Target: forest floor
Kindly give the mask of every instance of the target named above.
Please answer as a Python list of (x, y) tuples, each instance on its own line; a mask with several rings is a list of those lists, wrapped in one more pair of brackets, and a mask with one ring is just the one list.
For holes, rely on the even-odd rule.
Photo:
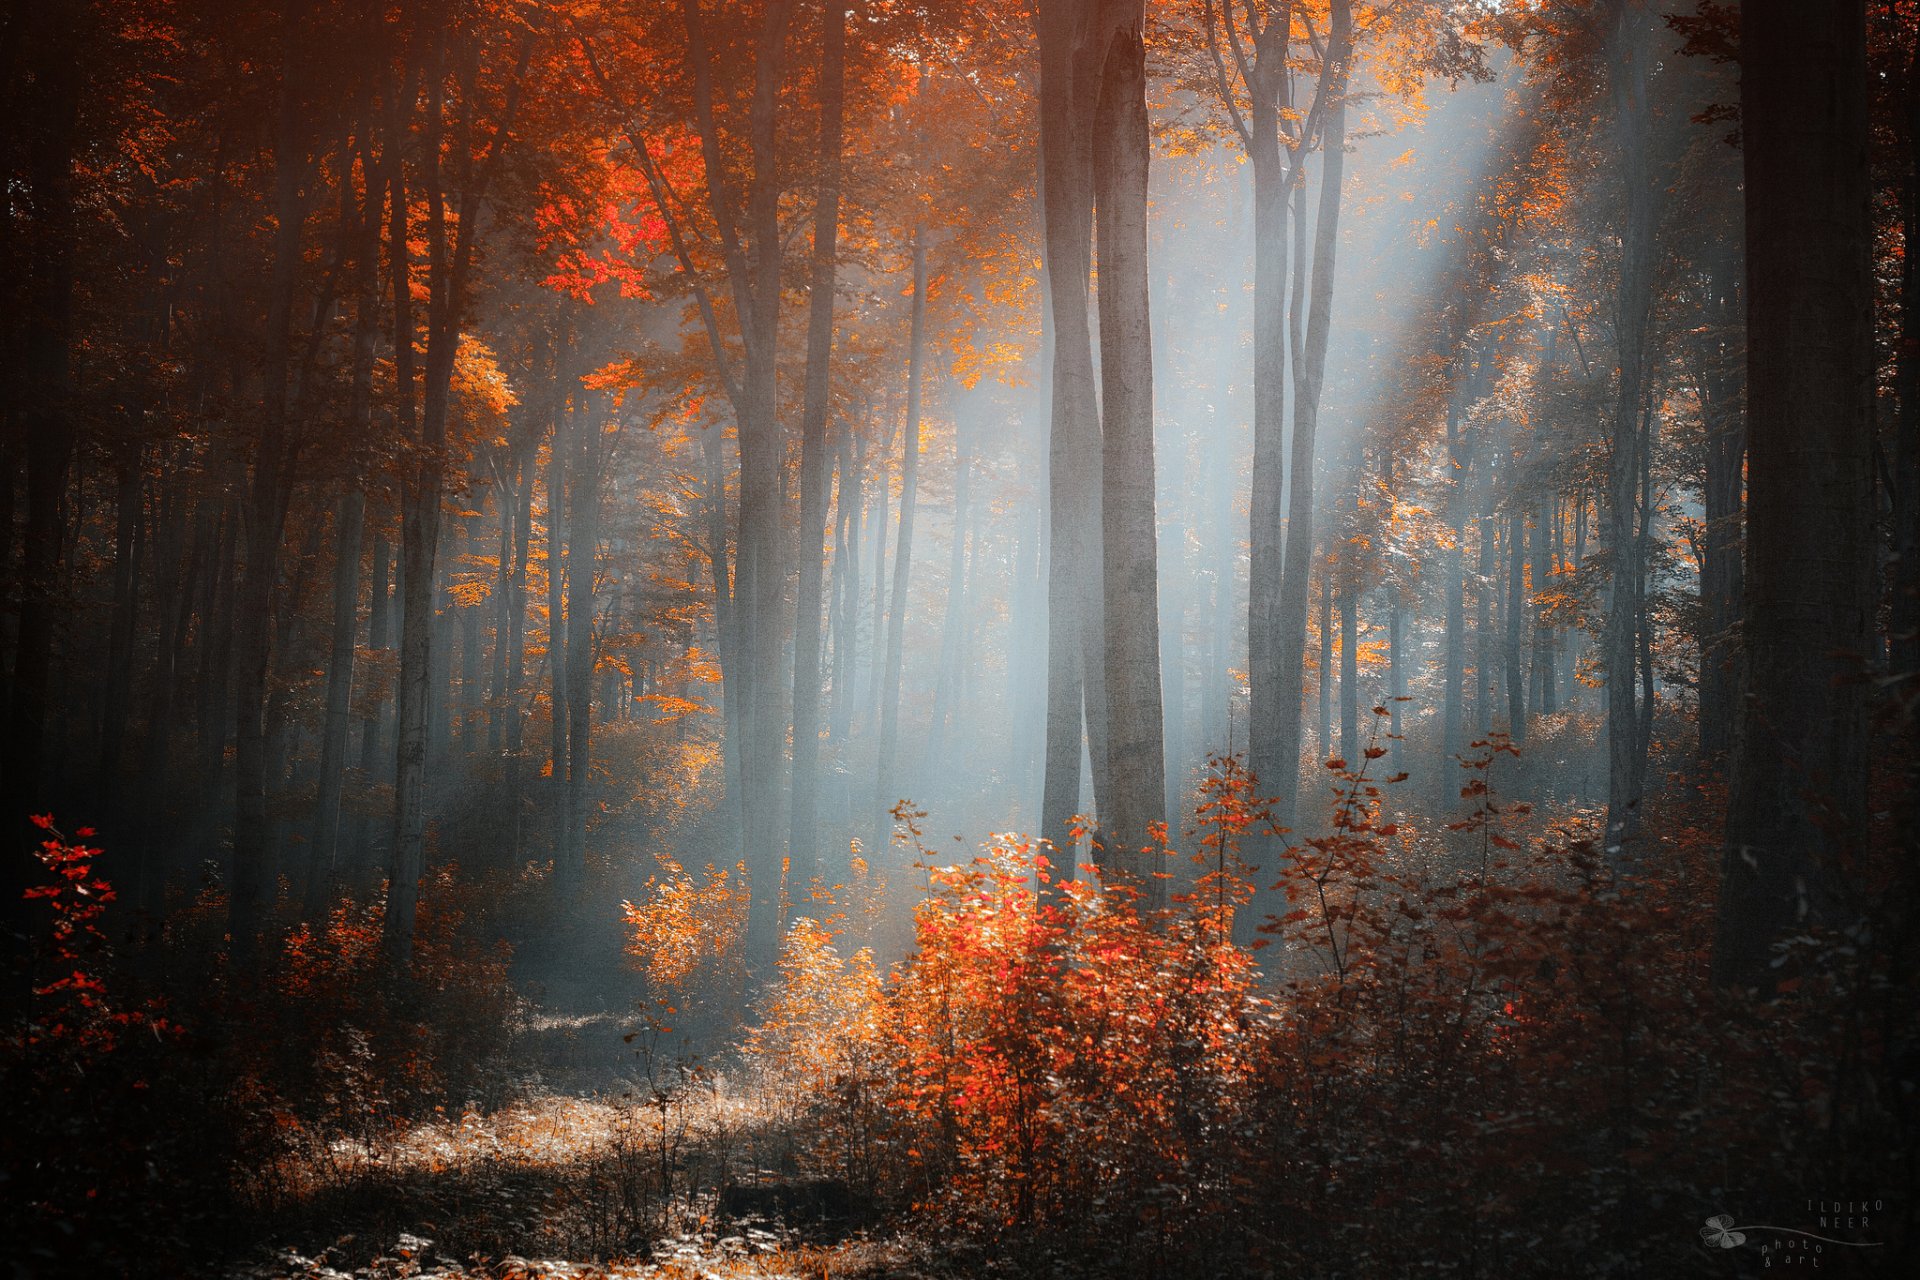
[[(643, 1046), (632, 1074), (590, 1094), (566, 1094), (530, 1080), (522, 1097), (488, 1114), (472, 1109), (385, 1134), (339, 1139), (263, 1170), (247, 1189), (253, 1237), (270, 1241), (227, 1270), (229, 1280), (266, 1280), (270, 1277), (485, 1277), (496, 1280), (542, 1277), (650, 1277), (719, 1280), (723, 1277), (861, 1277), (906, 1280), (944, 1271), (917, 1244), (881, 1231), (863, 1200), (838, 1182), (802, 1176), (778, 1100), (681, 1059), (653, 1071), (651, 1051)], [(623, 1038), (610, 1019), (544, 1019), (533, 1031), (551, 1053), (555, 1021), (569, 1040)], [(565, 1075), (579, 1068), (563, 1059), (554, 1065)]]

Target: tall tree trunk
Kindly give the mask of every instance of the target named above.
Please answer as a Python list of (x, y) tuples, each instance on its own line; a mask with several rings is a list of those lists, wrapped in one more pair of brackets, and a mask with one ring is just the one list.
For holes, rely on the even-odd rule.
[(1038, 12), (1041, 65), (1041, 186), (1051, 345), (1047, 369), (1052, 388), (1048, 461), (1049, 511), (1047, 711), (1041, 825), (1063, 879), (1073, 860), (1072, 820), (1082, 812), (1081, 773), (1083, 747), (1091, 740), (1096, 763), (1105, 756), (1103, 675), (1087, 658), (1099, 643), (1100, 579), (1085, 567), (1102, 562), (1100, 519), (1101, 432), (1093, 358), (1089, 293), (1093, 227), (1092, 133), (1099, 90), (1098, 65), (1083, 52), (1090, 0), (1042, 0)]
[(1703, 507), (1704, 531), (1700, 576), (1702, 616), (1701, 663), (1698, 721), (1700, 762), (1717, 768), (1731, 749), (1737, 710), (1737, 673), (1735, 669), (1735, 629), (1742, 612), (1743, 576), (1741, 561), (1745, 426), (1741, 403), (1741, 353), (1732, 340), (1740, 322), (1738, 277), (1731, 258), (1735, 246), (1726, 246), (1723, 257), (1709, 274), (1705, 324), (1710, 337), (1699, 381), (1706, 432)]
[(1641, 472), (1639, 424), (1647, 392), (1646, 351), (1655, 266), (1656, 209), (1651, 156), (1652, 113), (1648, 97), (1649, 63), (1653, 55), (1645, 14), (1638, 5), (1616, 0), (1614, 56), (1610, 75), (1624, 195), (1620, 264), (1616, 295), (1618, 372), (1607, 476), (1607, 532), (1611, 574), (1604, 634), (1606, 672), (1609, 779), (1606, 848), (1618, 860), (1638, 824), (1640, 798), (1637, 780), (1642, 774), (1640, 707), (1635, 685), (1639, 605), (1635, 500)]
[(1328, 66), (1323, 91), (1327, 96), (1323, 144), (1324, 164), (1314, 231), (1310, 302), (1302, 359), (1295, 371), (1294, 413), (1287, 534), (1280, 614), (1282, 693), (1278, 706), (1280, 738), (1276, 748), (1282, 775), (1276, 780), (1274, 814), (1280, 826), (1293, 827), (1298, 798), (1301, 721), (1301, 688), (1314, 534), (1314, 459), (1318, 416), (1330, 334), (1335, 266), (1344, 175), (1347, 91), (1353, 42), (1351, 0), (1332, 0), (1327, 50)]
[(789, 838), (789, 874), (800, 893), (809, 888), (817, 863), (823, 547), (828, 498), (830, 379), (837, 280), (837, 239), (842, 161), (846, 6), (843, 0), (828, 0), (824, 7), (823, 58), (820, 83), (819, 191), (815, 206), (806, 379), (802, 411), (801, 508), (793, 677), (792, 793)]
[(340, 816), (355, 664), (361, 547), (365, 522), (365, 494), (355, 486), (336, 503), (332, 625), (321, 754), (316, 789), (316, 807), (304, 902), (306, 920), (318, 920), (329, 904), (338, 875)]
[(566, 590), (568, 571), (568, 486), (573, 453), (570, 399), (570, 344), (563, 335), (556, 359), (547, 464), (545, 471), (546, 513), (546, 598), (548, 627), (547, 660), (550, 732), (549, 737), (549, 793), (552, 800), (553, 836), (556, 873), (565, 853), (565, 786), (568, 775), (570, 688), (567, 671), (569, 653)]
[(564, 799), (565, 823), (555, 869), (555, 896), (562, 905), (574, 902), (585, 881), (585, 839), (591, 759), (592, 685), (596, 662), (594, 643), (594, 584), (601, 499), (603, 458), (598, 437), (601, 393), (584, 392), (577, 383), (570, 389), (574, 404), (573, 459), (569, 469), (566, 690), (568, 739)]
[(1319, 603), (1319, 624), (1317, 631), (1319, 640), (1316, 732), (1313, 745), (1317, 758), (1322, 761), (1334, 755), (1331, 732), (1332, 696), (1335, 679), (1333, 669), (1334, 606), (1336, 591), (1330, 558), (1324, 571)]
[[(450, 375), (452, 352), (446, 348), (454, 320), (447, 295), (446, 224), (441, 166), (446, 31), (434, 30), (425, 76), (427, 100), (421, 184), (428, 205), (429, 293), (424, 389), (417, 435), (413, 391), (414, 337), (406, 186), (398, 145), (391, 145), (389, 244), (396, 352), (397, 424), (403, 437), (418, 440), (421, 457), (402, 481), (400, 640), (397, 716), (395, 826), (389, 876), (385, 933), (390, 955), (402, 967), (410, 962), (420, 880), (424, 872), (430, 698), (446, 694), (432, 680), (436, 563), (444, 482), (443, 450), (448, 389), (439, 375), (443, 362)], [(403, 119), (391, 119), (388, 134), (397, 143), (404, 130)]]
[(1836, 857), (1859, 845), (1867, 812), (1869, 655), (1873, 617), (1873, 304), (1864, 5), (1857, 3), (1810, 6), (1785, 0), (1749, 0), (1742, 12), (1741, 46), (1747, 249), (1749, 483), (1744, 678), (1728, 805), (1727, 849), (1714, 956), (1717, 979), (1746, 986), (1770, 986), (1772, 946), (1808, 915), (1837, 925), (1825, 884)]
[(1358, 698), (1359, 688), (1357, 659), (1359, 643), (1358, 596), (1357, 585), (1342, 565), (1342, 581), (1339, 596), (1341, 639), (1340, 715), (1341, 723), (1340, 754), (1353, 767), (1359, 766), (1361, 748), (1358, 716)]
[(859, 652), (858, 622), (861, 587), (860, 544), (864, 531), (860, 522), (865, 508), (864, 459), (864, 433), (850, 429), (841, 437), (837, 507), (837, 533), (833, 567), (838, 584), (838, 609), (834, 650), (830, 735), (843, 757), (851, 726), (853, 687)]
[(1896, 362), (1895, 495), (1894, 570), (1890, 617), (1890, 675), (1912, 678), (1920, 671), (1920, 247), (1920, 158), (1920, 40), (1915, 41), (1905, 73), (1905, 96), (1894, 131), (1903, 148), (1899, 203), (1904, 252), (1901, 258), (1900, 305), (1901, 320)]
[(914, 229), (912, 255), (914, 281), (910, 341), (906, 419), (902, 450), (900, 515), (893, 561), (893, 577), (888, 623), (875, 803), (880, 809), (879, 830), (883, 833), (891, 829), (887, 813), (899, 798), (893, 794), (893, 767), (898, 750), (898, 720), (917, 495), (918, 456), (920, 449), (927, 280), (928, 276), (923, 229)]
[(1499, 644), (1494, 627), (1493, 610), (1494, 596), (1500, 585), (1497, 573), (1496, 524), (1492, 511), (1500, 466), (1498, 456), (1489, 456), (1487, 468), (1481, 478), (1480, 511), (1477, 521), (1478, 555), (1475, 598), (1475, 686), (1473, 710), (1476, 735), (1483, 740), (1492, 732), (1495, 694), (1495, 665)]
[(783, 466), (784, 450), (778, 422), (778, 342), (783, 244), (778, 215), (777, 126), (792, 0), (774, 0), (765, 7), (754, 55), (754, 88), (747, 126), (751, 166), (745, 205), (745, 236), (741, 236), (722, 153), (700, 0), (683, 0), (696, 109), (712, 206), (717, 216), (746, 356), (736, 407), (740, 489), (733, 609), (739, 625), (741, 814), (750, 886), (745, 951), (751, 973), (770, 974), (779, 949), (781, 872), (780, 769), (784, 741), (781, 619), (785, 580)]
[(1139, 884), (1147, 908), (1165, 905), (1167, 884), (1160, 874), (1155, 831), (1165, 827), (1165, 761), (1159, 645), (1156, 505), (1148, 240), (1148, 171), (1150, 158), (1142, 0), (1102, 5), (1097, 50), (1103, 63), (1094, 135), (1093, 162), (1099, 254), (1102, 420), (1101, 510), (1108, 782), (1101, 817), (1102, 839), (1115, 868)]
[(1508, 733), (1515, 745), (1525, 743), (1527, 724), (1526, 685), (1522, 660), (1522, 624), (1526, 611), (1525, 575), (1526, 513), (1517, 506), (1509, 517), (1507, 540), (1508, 545), (1507, 604), (1505, 623), (1505, 671), (1508, 706)]
[[(392, 558), (391, 544), (382, 532), (374, 536), (370, 579), (367, 644), (370, 651), (379, 652), (392, 647), (390, 601)], [(371, 791), (381, 780), (382, 741), (387, 698), (381, 696), (367, 698), (363, 707), (360, 754), (358, 768), (361, 786)], [(351, 849), (352, 864), (346, 876), (357, 889), (363, 887), (373, 865), (371, 819), (364, 806), (355, 821)]]
[(103, 691), (99, 780), (103, 802), (112, 813), (118, 793), (132, 696), (133, 648), (139, 612), (139, 566), (142, 520), (144, 451), (136, 441), (128, 446), (117, 475), (112, 619), (109, 628), (109, 659)]
[(933, 716), (919, 756), (917, 776), (929, 779), (929, 767), (935, 752), (953, 750), (951, 731), (955, 703), (959, 698), (961, 652), (967, 619), (966, 599), (968, 566), (967, 543), (971, 509), (971, 459), (963, 413), (954, 414), (954, 498), (947, 578), (947, 598), (943, 612), (941, 640), (934, 689)]
[(245, 554), (234, 619), (235, 807), (232, 880), (228, 921), (231, 962), (236, 973), (249, 973), (256, 949), (269, 852), (267, 739), (263, 715), (266, 709), (273, 609), (283, 533), (293, 483), (290, 396), (294, 296), (306, 215), (303, 185), (307, 132), (300, 110), (304, 57), (298, 28), (307, 15), (305, 4), (291, 4), (283, 15), (282, 82), (275, 150), (273, 211), (276, 222), (266, 316), (266, 362), (260, 430), (244, 504)]
[[(1282, 587), (1284, 574), (1283, 513), (1286, 480), (1285, 389), (1288, 367), (1287, 307), (1290, 193), (1299, 171), (1284, 165), (1278, 135), (1287, 82), (1291, 21), (1275, 21), (1251, 68), (1247, 148), (1253, 170), (1254, 291), (1253, 454), (1249, 501), (1248, 656), (1249, 699), (1248, 764), (1264, 791), (1271, 792), (1298, 771), (1298, 734), (1293, 736), (1293, 758), (1289, 758), (1283, 723), (1289, 705), (1298, 716), (1298, 691), (1287, 697), (1287, 680), (1299, 681), (1299, 672), (1283, 666)], [(1266, 870), (1261, 883), (1272, 880), (1279, 854), (1278, 843), (1259, 839), (1249, 847), (1249, 856)], [(1305, 272), (1304, 261), (1293, 268)]]
[[(76, 437), (71, 381), (75, 254), (78, 238), (73, 166), (83, 80), (81, 24), (58, 9), (29, 7), (14, 14), (34, 13), (28, 24), (36, 61), (26, 154), (32, 232), (27, 254), (27, 305), (19, 367), (28, 372), (19, 423), (24, 441), (27, 509), (18, 578), (18, 618), (5, 741), (0, 747), (0, 800), (4, 800), (9, 872), (0, 881), (8, 939), (24, 937), (27, 912), (25, 893), (32, 862), (21, 853), (30, 829), (17, 825), (46, 807), (44, 754), (50, 708), (56, 619), (61, 608), (62, 510)], [(21, 994), (10, 982), (8, 996)]]
[(1464, 564), (1465, 511), (1473, 457), (1463, 446), (1459, 419), (1463, 396), (1457, 389), (1448, 402), (1446, 425), (1449, 483), (1446, 501), (1446, 514), (1452, 536), (1442, 558), (1445, 590), (1444, 681), (1440, 751), (1434, 774), (1435, 800), (1444, 810), (1451, 802), (1456, 758), (1464, 748), (1465, 611)]

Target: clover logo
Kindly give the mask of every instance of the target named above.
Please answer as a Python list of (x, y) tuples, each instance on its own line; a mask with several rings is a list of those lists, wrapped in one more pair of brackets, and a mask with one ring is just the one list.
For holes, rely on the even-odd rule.
[(1735, 1228), (1733, 1216), (1724, 1213), (1708, 1217), (1699, 1232), (1706, 1246), (1724, 1249), (1736, 1248), (1747, 1240), (1745, 1233)]

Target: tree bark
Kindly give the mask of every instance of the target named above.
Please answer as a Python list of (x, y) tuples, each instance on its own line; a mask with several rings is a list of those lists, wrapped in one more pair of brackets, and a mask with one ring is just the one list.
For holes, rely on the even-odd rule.
[(1741, 50), (1747, 245), (1749, 487), (1746, 562), (1745, 673), (1730, 783), (1725, 870), (1715, 943), (1714, 976), (1726, 983), (1770, 988), (1773, 945), (1807, 919), (1838, 925), (1826, 886), (1837, 858), (1860, 844), (1867, 811), (1869, 655), (1873, 617), (1873, 301), (1864, 6), (1858, 2), (1810, 6), (1786, 0), (1748, 0), (1742, 15)]
[(912, 254), (914, 285), (910, 339), (906, 418), (902, 448), (900, 512), (892, 569), (883, 691), (880, 712), (880, 749), (878, 758), (875, 802), (879, 809), (879, 832), (890, 831), (890, 809), (900, 797), (893, 795), (893, 766), (898, 750), (898, 720), (917, 495), (918, 457), (920, 450), (927, 279), (927, 266), (923, 229), (915, 227)]
[(1150, 154), (1142, 0), (1102, 5), (1098, 37), (1103, 72), (1094, 133), (1093, 164), (1099, 257), (1098, 295), (1101, 342), (1102, 441), (1101, 494), (1104, 660), (1107, 707), (1106, 793), (1101, 818), (1102, 841), (1114, 867), (1140, 887), (1145, 908), (1164, 906), (1167, 891), (1157, 847), (1166, 827), (1163, 713), (1159, 644), (1156, 503), (1148, 236), (1148, 173)]
[(1301, 721), (1301, 687), (1314, 534), (1314, 459), (1318, 416), (1329, 341), (1344, 169), (1346, 98), (1353, 46), (1351, 0), (1331, 0), (1325, 85), (1324, 164), (1314, 232), (1310, 303), (1302, 361), (1296, 366), (1287, 535), (1280, 613), (1280, 665), (1284, 683), (1277, 708), (1279, 736), (1275, 749), (1281, 774), (1275, 781), (1273, 813), (1280, 827), (1293, 827), (1298, 800)]
[(1099, 476), (1101, 472), (1100, 420), (1093, 362), (1089, 293), (1093, 208), (1092, 133), (1099, 88), (1097, 70), (1083, 52), (1090, 0), (1042, 0), (1038, 10), (1041, 63), (1041, 186), (1051, 345), (1047, 367), (1052, 389), (1048, 471), (1049, 504), (1047, 711), (1040, 835), (1050, 844), (1060, 879), (1069, 878), (1073, 859), (1072, 820), (1082, 812), (1081, 769), (1083, 748), (1092, 738), (1096, 777), (1103, 773), (1105, 697), (1102, 675), (1087, 658), (1098, 643), (1099, 577), (1087, 568), (1101, 562)]
[(340, 816), (355, 665), (361, 549), (365, 520), (365, 494), (356, 486), (339, 498), (334, 515), (335, 545), (331, 631), (325, 709), (312, 841), (309, 851), (303, 914), (308, 921), (318, 920), (327, 907), (337, 880)]
[(1607, 527), (1610, 585), (1603, 641), (1607, 676), (1607, 725), (1609, 781), (1606, 845), (1611, 857), (1621, 860), (1639, 821), (1641, 759), (1641, 709), (1635, 685), (1640, 598), (1635, 521), (1640, 473), (1640, 420), (1647, 391), (1646, 350), (1655, 265), (1656, 210), (1651, 155), (1652, 114), (1648, 98), (1649, 62), (1653, 55), (1644, 13), (1636, 5), (1616, 0), (1614, 58), (1610, 75), (1624, 195), (1620, 264), (1616, 290), (1617, 380), (1607, 476)]
[(823, 57), (820, 84), (819, 190), (815, 209), (806, 379), (802, 415), (800, 539), (797, 550), (799, 570), (794, 647), (791, 817), (788, 844), (789, 874), (800, 890), (810, 886), (817, 862), (821, 682), (822, 568), (828, 500), (830, 389), (837, 281), (837, 242), (842, 161), (846, 6), (844, 0), (827, 0), (824, 6)]

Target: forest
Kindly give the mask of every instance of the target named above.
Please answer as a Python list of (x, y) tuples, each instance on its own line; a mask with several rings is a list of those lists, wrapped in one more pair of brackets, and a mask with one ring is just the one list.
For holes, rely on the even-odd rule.
[(0, 18), (0, 904), (0, 1234), (13, 1275), (388, 1278), (1651, 1277), (1920, 1272), (1920, 565), (1920, 0), (13, 0)]

